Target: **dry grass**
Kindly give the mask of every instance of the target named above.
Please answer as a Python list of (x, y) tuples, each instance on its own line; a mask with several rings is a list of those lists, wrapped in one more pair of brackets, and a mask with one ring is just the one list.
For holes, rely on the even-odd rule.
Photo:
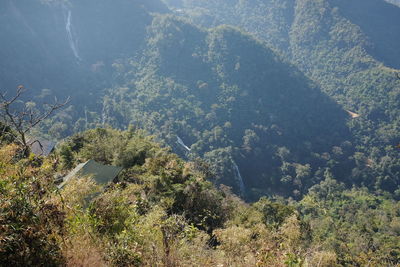
[(71, 239), (66, 242), (63, 248), (63, 253), (67, 263), (67, 266), (74, 267), (99, 267), (108, 266), (108, 264), (104, 261), (103, 256), (103, 251), (91, 241), (90, 237), (86, 235), (81, 236), (75, 236)]

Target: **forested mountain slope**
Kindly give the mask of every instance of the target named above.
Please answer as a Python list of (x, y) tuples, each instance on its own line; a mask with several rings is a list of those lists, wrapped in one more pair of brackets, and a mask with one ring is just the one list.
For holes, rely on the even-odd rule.
[(331, 1), (331, 6), (337, 7), (339, 10), (339, 14), (352, 23), (359, 26), (360, 30), (365, 34), (368, 41), (367, 52), (376, 59), (389, 67), (400, 69), (400, 52), (398, 48), (398, 44), (400, 41), (400, 28), (399, 24), (400, 20), (400, 9), (392, 5), (378, 0), (360, 1), (354, 0), (350, 1), (336, 0)]
[[(0, 266), (326, 266), (400, 266), (400, 81), (398, 68), (399, 8), (382, 0), (166, 0), (173, 13), (159, 0), (1, 0), (0, 9)], [(109, 181), (107, 185), (96, 184), (96, 178), (103, 168), (121, 170), (118, 176), (102, 177)], [(47, 157), (35, 153), (34, 144), (44, 151), (48, 138), (59, 143)], [(84, 163), (89, 161), (98, 166), (91, 177), (79, 177)], [(63, 102), (70, 95), (71, 103)]]
[[(370, 0), (356, 13), (345, 10), (358, 2), (292, 0), (278, 1), (175, 1), (177, 12), (202, 25), (213, 26), (224, 23), (236, 25), (254, 34), (266, 44), (231, 27), (218, 27), (206, 30), (170, 16), (154, 16), (153, 12), (168, 13), (166, 6), (160, 1), (119, 0), (112, 3), (108, 1), (7, 1), (1, 3), (1, 33), (4, 47), (0, 52), (4, 59), (0, 64), (2, 88), (11, 89), (22, 83), (30, 89), (36, 103), (47, 102), (53, 96), (72, 96), (72, 106), (47, 123), (46, 131), (57, 138), (92, 127), (107, 124), (125, 128), (131, 123), (138, 124), (184, 155), (191, 157), (201, 156), (212, 165), (218, 182), (233, 186), (238, 193), (248, 193), (255, 198), (261, 195), (276, 193), (299, 197), (311, 186), (333, 173), (334, 177), (351, 185), (364, 185), (371, 189), (395, 193), (399, 184), (399, 151), (395, 148), (399, 141), (399, 101), (400, 89), (394, 70), (377, 60), (392, 60), (392, 65), (396, 65), (396, 56), (390, 54), (398, 37), (395, 24), (397, 8), (391, 4)], [(364, 15), (372, 8), (386, 10), (390, 6), (393, 10), (385, 19), (392, 23), (389, 27), (394, 33), (386, 44), (375, 35), (369, 37), (369, 23)], [(351, 121), (345, 110), (356, 112), (361, 116)]]
[[(383, 183), (390, 181), (385, 188), (398, 187), (399, 168), (398, 164), (399, 150), (395, 148), (400, 141), (399, 129), (400, 107), (400, 81), (397, 77), (399, 56), (396, 47), (399, 42), (400, 24), (400, 9), (393, 5), (380, 0), (356, 1), (311, 1), (307, 0), (261, 1), (195, 1), (187, 0), (185, 1), (173, 1), (169, 4), (176, 7), (176, 14), (187, 17), (195, 23), (208, 27), (223, 24), (234, 25), (254, 34), (297, 66), (325, 92), (346, 109), (356, 112), (361, 116), (349, 123), (362, 159), (372, 163), (364, 174)], [(391, 167), (385, 171), (383, 165)]]
[(397, 117), (398, 105), (386, 112), (378, 110), (397, 102), (398, 84), (395, 68), (399, 66), (399, 56), (397, 46), (400, 39), (400, 9), (383, 1), (378, 0), (356, 1), (310, 1), (306, 0), (262, 1), (195, 1), (185, 0), (182, 5), (187, 9), (179, 9), (178, 14), (185, 14), (195, 22), (205, 26), (215, 26), (221, 24), (227, 24), (234, 25), (254, 34), (293, 62), (313, 80), (322, 86), (322, 89), (346, 107), (358, 111), (372, 121), (383, 121), (387, 122)]
[[(219, 27), (208, 31), (202, 30), (182, 20), (169, 16), (155, 18), (150, 29), (144, 56), (139, 63), (133, 65), (127, 64), (121, 66), (124, 84), (111, 90), (105, 100), (104, 106), (110, 124), (125, 125), (131, 121), (158, 135), (170, 145), (174, 146), (183, 153), (190, 151), (177, 143), (178, 138), (191, 148), (189, 156), (203, 156), (211, 162), (220, 177), (218, 181), (235, 187), (237, 193), (245, 194), (248, 186), (249, 192), (256, 187), (260, 194), (278, 192), (298, 196), (310, 186), (323, 178), (323, 169), (326, 162), (320, 154), (331, 152), (334, 146), (343, 147), (345, 158), (351, 155), (352, 148), (350, 135), (345, 124), (348, 117), (345, 111), (326, 96), (295, 68), (282, 60), (267, 47), (250, 36), (230, 27)], [(343, 166), (342, 173), (338, 175), (344, 179), (349, 170)]]
[[(4, 132), (0, 132), (0, 228), (0, 266), (209, 266), (327, 266), (397, 266), (400, 258), (398, 243), (400, 204), (386, 196), (373, 195), (362, 189), (345, 190), (345, 186), (328, 176), (322, 183), (313, 187), (300, 202), (267, 199), (263, 198), (252, 204), (245, 203), (226, 187), (216, 188), (207, 180), (207, 170), (198, 161), (186, 162), (142, 132), (131, 127), (127, 132), (106, 128), (97, 128), (74, 135), (67, 139), (47, 158), (32, 155), (21, 158), (20, 149)], [(78, 164), (90, 159), (106, 165), (113, 164), (124, 168), (115, 182), (102, 187), (89, 177), (72, 177), (60, 191), (56, 186), (53, 177), (67, 173)]]

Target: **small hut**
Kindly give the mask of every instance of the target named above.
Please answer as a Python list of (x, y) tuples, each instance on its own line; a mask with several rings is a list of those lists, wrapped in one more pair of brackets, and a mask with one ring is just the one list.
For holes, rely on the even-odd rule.
[(56, 143), (52, 141), (41, 139), (32, 139), (27, 142), (31, 143), (30, 146), (31, 152), (37, 156), (42, 156), (46, 157), (54, 150)]

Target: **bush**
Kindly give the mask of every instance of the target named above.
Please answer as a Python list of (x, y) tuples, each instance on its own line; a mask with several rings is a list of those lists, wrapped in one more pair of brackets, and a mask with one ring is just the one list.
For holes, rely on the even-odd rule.
[(12, 145), (0, 148), (0, 255), (1, 263), (5, 266), (60, 266), (64, 261), (59, 245), (58, 240), (63, 235), (64, 219), (64, 214), (59, 206), (49, 203), (49, 192), (45, 180), (33, 176), (38, 170), (25, 161), (21, 162), (15, 163), (14, 158), (19, 147)]

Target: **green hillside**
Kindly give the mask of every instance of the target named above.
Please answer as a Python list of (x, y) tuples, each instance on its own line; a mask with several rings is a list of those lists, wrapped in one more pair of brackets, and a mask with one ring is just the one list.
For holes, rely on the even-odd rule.
[[(321, 154), (331, 152), (334, 146), (341, 150), (352, 150), (351, 137), (346, 127), (347, 113), (326, 96), (294, 67), (283, 61), (267, 47), (250, 36), (230, 27), (220, 27), (206, 31), (174, 17), (156, 17), (149, 31), (145, 55), (137, 64), (123, 66), (124, 84), (109, 91), (104, 104), (109, 124), (120, 127), (128, 122), (139, 125), (150, 132), (156, 134), (183, 155), (187, 152), (177, 142), (178, 135), (191, 149), (189, 157), (197, 156), (206, 157), (210, 162), (217, 163), (216, 169), (220, 178), (217, 182), (233, 186), (238, 193), (239, 185), (235, 182), (234, 161), (238, 165), (246, 187), (260, 190), (255, 196), (268, 192), (272, 194), (276, 192), (298, 196), (323, 177), (315, 177), (317, 171), (325, 167)], [(344, 173), (349, 170), (343, 169), (340, 178), (345, 179)], [(308, 174), (297, 174), (302, 168)]]
[(400, 8), (395, 0), (82, 0), (1, 0), (0, 8), (0, 267), (17, 266), (243, 266), (276, 267), (400, 266), (400, 51)]
[[(0, 148), (0, 228), (0, 266), (77, 266), (214, 266), (219, 265), (240, 266), (359, 266), (370, 264), (377, 266), (396, 266), (399, 262), (399, 203), (387, 197), (375, 196), (362, 189), (346, 190), (344, 185), (336, 182), (329, 173), (323, 182), (312, 188), (300, 202), (263, 198), (252, 204), (247, 204), (231, 193), (228, 187), (215, 188), (206, 178), (210, 175), (201, 161), (185, 161), (161, 146), (143, 132), (132, 127), (127, 131), (99, 128), (80, 133), (68, 138), (47, 158), (31, 156), (21, 159), (19, 146), (3, 139)], [(56, 186), (53, 177), (68, 173), (72, 168), (90, 159), (94, 159), (99, 163), (124, 167), (116, 182), (102, 187), (89, 177), (71, 177), (60, 191)]]
[(383, 121), (388, 124), (393, 124), (393, 119), (397, 117), (398, 106), (392, 107), (379, 113), (379, 108), (384, 109), (391, 103), (395, 103), (398, 92), (398, 82), (396, 75), (398, 64), (398, 50), (400, 9), (383, 1), (374, 0), (362, 1), (309, 1), (305, 0), (293, 1), (188, 1), (184, 1), (185, 13), (191, 20), (206, 27), (227, 24), (237, 26), (253, 34), (281, 53), (321, 87), (324, 91), (345, 107), (357, 111), (372, 122)]
[[(221, 24), (230, 24), (252, 33), (300, 69), (327, 94), (345, 109), (356, 113), (361, 116), (348, 124), (354, 137), (354, 141), (362, 161), (374, 162), (366, 169), (360, 166), (353, 173), (365, 172), (370, 187), (381, 187), (382, 183), (386, 183), (385, 188), (397, 188), (399, 183), (399, 171), (398, 164), (399, 152), (395, 147), (400, 141), (399, 130), (399, 95), (400, 81), (397, 77), (399, 70), (392, 68), (398, 66), (398, 50), (400, 9), (383, 1), (310, 1), (304, 0), (288, 1), (194, 1), (182, 1), (178, 14), (187, 17), (196, 24), (211, 27)], [(383, 171), (386, 159), (390, 162), (390, 171)], [(353, 176), (353, 180), (361, 179)]]
[[(170, 13), (166, 6), (157, 1), (148, 2), (119, 0), (118, 4), (88, 1), (59, 1), (22, 3), (4, 2), (4, 21), (9, 21), (0, 32), (4, 35), (3, 87), (12, 88), (13, 84), (22, 84), (31, 89), (30, 93), (36, 103), (50, 102), (54, 94), (60, 98), (72, 96), (71, 106), (46, 124), (44, 131), (54, 138), (61, 138), (78, 131), (107, 124), (122, 128), (132, 123), (143, 127), (183, 156), (189, 157), (201, 157), (212, 163), (216, 177), (215, 182), (233, 186), (236, 192), (253, 199), (266, 195), (280, 194), (299, 198), (311, 186), (323, 180), (325, 170), (331, 170), (335, 178), (349, 185), (362, 185), (374, 190), (383, 190), (394, 194), (398, 188), (399, 167), (396, 146), (400, 141), (398, 133), (399, 114), (399, 82), (396, 78), (395, 71), (379, 62), (376, 58), (398, 58), (392, 52), (396, 38), (395, 24), (397, 8), (393, 5), (371, 1), (356, 13), (350, 12), (357, 3), (300, 1), (212, 1), (183, 1), (177, 14), (186, 16), (195, 23), (210, 26), (226, 23), (238, 26), (254, 34), (259, 40), (237, 29), (225, 26), (203, 29), (171, 16), (159, 16), (152, 12)], [(365, 16), (369, 9), (385, 10), (390, 6), (392, 11), (385, 18), (393, 34), (386, 43), (370, 33), (380, 31), (371, 29)], [(30, 45), (32, 53), (26, 55), (19, 53)], [(351, 119), (346, 110), (359, 115), (357, 119)], [(38, 17), (48, 17), (54, 20), (51, 24)], [(13, 45), (13, 40), (20, 40), (21, 47)], [(184, 145), (177, 143), (178, 137)]]

